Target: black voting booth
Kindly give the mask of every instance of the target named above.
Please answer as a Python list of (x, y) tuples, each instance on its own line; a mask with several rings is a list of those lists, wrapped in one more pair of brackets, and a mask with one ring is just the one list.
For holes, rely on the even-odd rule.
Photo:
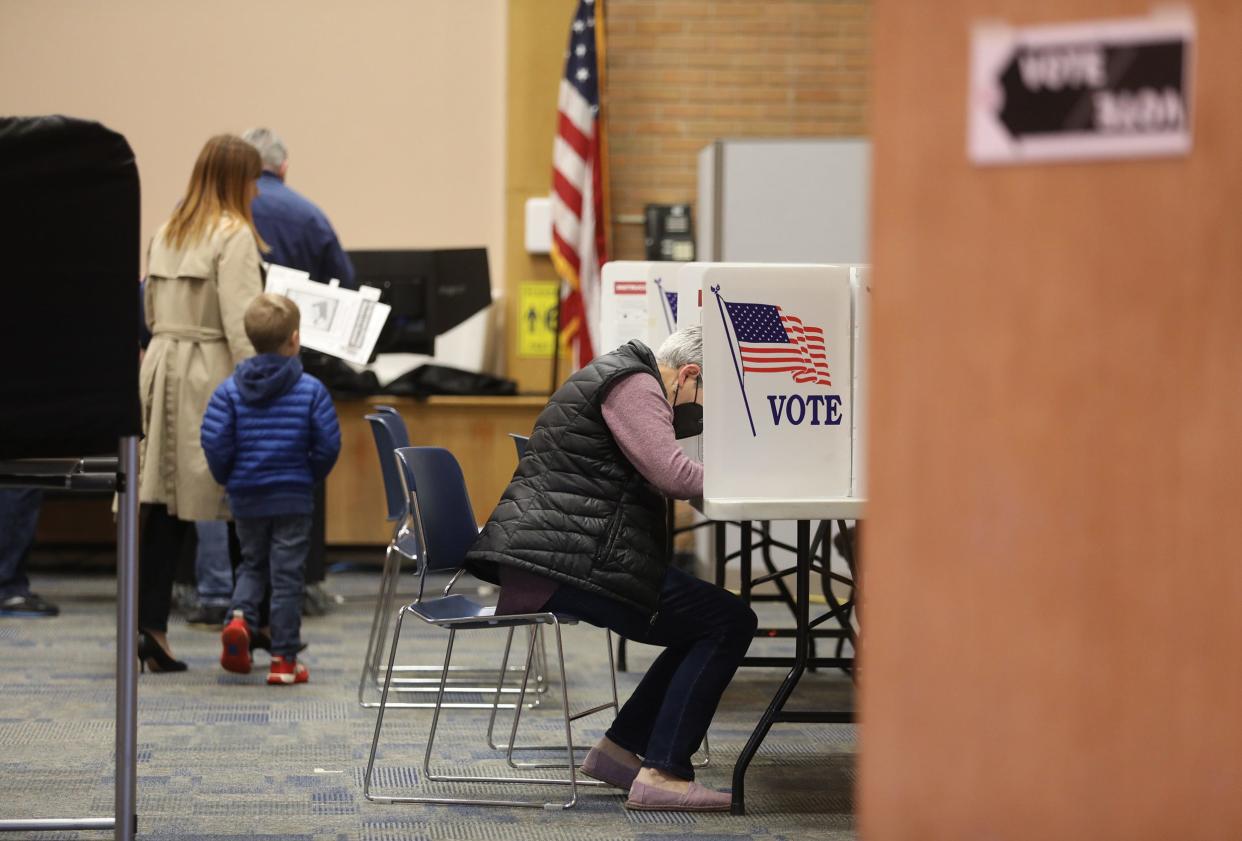
[(12, 804), (0, 804), (0, 831), (114, 830), (117, 840), (135, 837), (137, 497), (138, 442), (141, 426), (138, 385), (139, 328), (135, 294), (139, 276), (139, 182), (133, 152), (124, 137), (97, 123), (62, 117), (0, 118), (0, 252), (6, 301), (0, 308), (0, 352), (5, 371), (0, 387), (0, 485), (118, 493), (118, 580), (115, 813), (110, 817), (11, 819)]

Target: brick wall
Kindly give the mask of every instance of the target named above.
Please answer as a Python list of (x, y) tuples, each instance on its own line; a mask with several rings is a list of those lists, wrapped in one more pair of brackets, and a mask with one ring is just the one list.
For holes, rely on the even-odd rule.
[(643, 259), (643, 226), (615, 222), (620, 215), (641, 214), (646, 203), (695, 201), (697, 151), (717, 138), (754, 136), (860, 136), (867, 132), (866, 107), (870, 77), (869, 0), (606, 0), (606, 116), (608, 132), (614, 259)]

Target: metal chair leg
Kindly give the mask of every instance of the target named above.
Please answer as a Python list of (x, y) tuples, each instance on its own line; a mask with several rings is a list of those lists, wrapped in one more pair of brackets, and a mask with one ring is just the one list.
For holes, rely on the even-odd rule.
[[(530, 761), (518, 761), (513, 758), (514, 751), (556, 751), (563, 747), (558, 745), (536, 744), (516, 745), (516, 736), (521, 714), (521, 706), (515, 711), (510, 742), (504, 745), (496, 745), (489, 737), (489, 743), (494, 749), (505, 750), (507, 764), (514, 769), (533, 768), (561, 768), (565, 766), (558, 762)], [(575, 721), (611, 708), (615, 715), (619, 710), (619, 701), (616, 680), (616, 671), (612, 653), (612, 632), (605, 627), (605, 643), (609, 657), (609, 669), (612, 697), (612, 702), (602, 704), (571, 714), (570, 720)], [(589, 750), (589, 746), (578, 746), (577, 750)], [(581, 764), (575, 757), (574, 762), (576, 767)]]
[[(500, 702), (503, 684), (507, 669), (515, 628), (510, 628), (508, 632), (505, 649), (498, 677), (495, 698), (489, 718), (487, 733), (487, 742), (490, 748), (497, 750), (502, 748), (495, 743), (494, 730), (497, 712), (500, 708)], [(520, 706), (515, 711), (515, 719), (520, 713)]]
[[(416, 803), (458, 805), (486, 805), (541, 808), (555, 810), (571, 809), (577, 802), (578, 786), (594, 784), (598, 781), (578, 780), (574, 767), (570, 709), (562, 641), (558, 623), (553, 619), (557, 631), (556, 640), (566, 735), (566, 750), (570, 772), (568, 779), (525, 778), (452, 775), (435, 774), (430, 767), (441, 709), (447, 706), (443, 703), (457, 630), (450, 627), (443, 668), (422, 766), (424, 780), (435, 782), (495, 783), (545, 785), (569, 785), (571, 796), (564, 802), (538, 802), (507, 800), (418, 796), (393, 796), (379, 795), (372, 792), (374, 762), (382, 729), (382, 722), (403, 619), (407, 610), (403, 607), (399, 615), (377, 718), (377, 724), (364, 777), (363, 795), (368, 801), (386, 803)], [(519, 708), (526, 696), (536, 646), (532, 629), (518, 702)]]
[[(564, 712), (564, 722), (566, 741), (567, 766), (569, 772), (571, 799), (561, 807), (567, 809), (572, 807), (577, 802), (577, 771), (575, 762), (567, 681), (567, 676), (564, 660), (562, 635), (560, 622), (554, 620), (554, 627), (556, 635), (556, 644), (562, 692), (562, 700)], [(606, 641), (611, 652), (611, 638)]]
[(702, 752), (703, 758), (699, 761), (690, 760), (692, 768), (703, 768), (709, 766), (711, 762), (710, 744), (708, 735), (706, 733), (703, 741)]
[(378, 676), (379, 671), (385, 649), (385, 645), (389, 644), (388, 631), (389, 617), (393, 614), (400, 577), (402, 570), (402, 555), (394, 546), (392, 552), (393, 562), (390, 568), (388, 578), (381, 590), (383, 597), (383, 606), (381, 612), (379, 628), (371, 667), (374, 673)]
[(375, 681), (378, 677), (378, 672), (376, 659), (378, 632), (381, 620), (381, 616), (384, 612), (384, 592), (387, 586), (394, 553), (391, 542), (385, 552), (380, 585), (377, 590), (376, 599), (366, 652), (363, 661), (363, 667), (358, 688), (358, 701), (360, 705), (366, 706), (364, 702), (364, 695), (367, 685)]
[(378, 802), (392, 802), (386, 799), (374, 797), (370, 791), (375, 758), (380, 737), (391, 681), (392, 671), (395, 661), (402, 625), (407, 609), (403, 606), (398, 614), (386, 677), (381, 694), (376, 720), (376, 724), (364, 777), (363, 794), (366, 799)]

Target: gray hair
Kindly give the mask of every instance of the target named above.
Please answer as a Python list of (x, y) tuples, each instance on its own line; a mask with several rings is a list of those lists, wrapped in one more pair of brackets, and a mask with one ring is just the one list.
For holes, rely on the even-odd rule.
[(248, 130), (242, 134), (242, 139), (249, 143), (258, 150), (265, 170), (272, 172), (278, 172), (287, 159), (287, 149), (282, 139), (271, 129), (263, 127), (256, 127)]
[(703, 366), (702, 329), (700, 325), (696, 325), (673, 332), (660, 346), (656, 355), (658, 363), (667, 367), (676, 369), (689, 364)]

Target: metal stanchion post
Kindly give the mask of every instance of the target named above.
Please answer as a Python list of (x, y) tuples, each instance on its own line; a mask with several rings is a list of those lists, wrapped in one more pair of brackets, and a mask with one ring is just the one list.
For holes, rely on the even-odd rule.
[(120, 459), (117, 531), (118, 547), (117, 591), (117, 637), (115, 767), (115, 838), (119, 841), (133, 841), (136, 834), (136, 758), (137, 658), (136, 647), (137, 622), (138, 530), (138, 437), (128, 436), (120, 440)]

